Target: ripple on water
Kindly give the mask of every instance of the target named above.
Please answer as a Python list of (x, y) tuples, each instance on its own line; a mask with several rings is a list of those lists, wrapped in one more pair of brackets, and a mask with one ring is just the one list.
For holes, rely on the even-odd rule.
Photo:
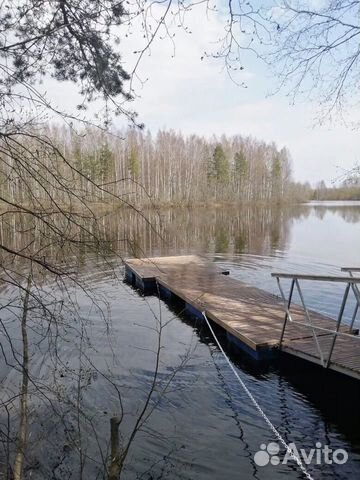
[[(269, 480), (304, 478), (296, 464), (257, 466), (253, 458), (261, 445), (275, 441), (274, 435), (238, 383), (208, 332), (153, 297), (143, 297), (119, 280), (122, 273), (118, 257), (110, 258), (105, 265), (98, 258), (87, 256), (79, 281), (92, 287), (100, 305), (110, 314), (110, 321), (106, 323), (80, 286), (72, 288), (71, 293), (77, 301), (82, 317), (86, 320), (87, 346), (83, 361), (81, 403), (91, 415), (94, 430), (86, 423), (83, 427), (83, 442), (88, 456), (95, 458), (97, 462), (88, 461), (85, 470), (86, 478), (95, 479), (101, 465), (97, 441), (105, 448), (109, 439), (109, 417), (120, 412), (121, 405), (114, 385), (121, 391), (124, 416), (121, 431), (126, 438), (130, 433), (152, 385), (159, 319), (168, 326), (163, 331), (161, 359), (157, 385), (150, 406), (156, 407), (133, 444), (126, 467), (126, 479), (145, 478), (217, 480), (222, 479), (252, 479)], [(309, 470), (315, 479), (356, 479), (360, 477), (360, 423), (358, 407), (359, 390), (348, 384), (326, 381), (324, 376), (303, 365), (284, 364), (255, 366), (242, 357), (231, 354), (231, 360), (240, 375), (265, 412), (287, 442), (295, 442), (298, 448), (312, 449), (317, 441), (334, 449), (343, 448), (350, 454), (347, 465), (310, 465)], [(233, 277), (278, 295), (276, 284), (269, 274), (273, 271), (281, 271), (338, 275), (340, 265), (348, 263), (351, 242), (343, 249), (348, 252), (335, 258), (332, 250), (314, 251), (316, 231), (308, 232), (307, 216), (293, 220), (292, 229), (282, 247), (277, 245), (267, 256), (269, 240), (264, 241), (262, 250), (248, 244), (244, 254), (230, 253), (232, 242), (222, 242), (223, 249), (213, 252), (216, 241), (212, 238), (200, 239), (201, 246), (208, 245), (201, 250), (198, 243), (184, 246), (179, 239), (179, 252), (201, 251), (230, 271)], [(64, 472), (74, 472), (78, 465), (78, 450), (69, 448), (69, 435), (76, 431), (78, 421), (70, 404), (54, 400), (54, 407), (62, 409), (63, 416), (60, 423), (50, 408), (42, 406), (32, 420), (34, 454), (43, 466), (43, 478), (66, 478)], [(45, 345), (33, 349), (31, 362), (37, 377), (47, 382), (56, 380), (66, 400), (78, 402), (75, 373), (79, 368), (79, 348), (81, 337), (75, 321), (65, 333), (58, 351), (62, 364), (54, 365), (53, 359), (47, 356)], [(336, 316), (343, 290), (334, 284), (315, 285), (311, 283), (304, 285), (304, 294), (311, 307)], [(14, 389), (19, 380), (18, 374), (9, 368), (4, 374), (9, 388)], [(310, 214), (311, 225), (321, 221), (318, 210)], [(205, 224), (207, 235), (216, 234), (216, 226)], [(59, 452), (64, 455), (62, 470), (56, 466)], [(152, 251), (162, 251), (161, 246), (155, 244)], [(327, 223), (337, 212), (326, 217)], [(336, 222), (343, 222), (342, 217), (336, 217)], [(342, 225), (342, 232), (351, 232)], [(226, 217), (226, 225), (232, 221)], [(186, 238), (192, 239), (191, 231)]]

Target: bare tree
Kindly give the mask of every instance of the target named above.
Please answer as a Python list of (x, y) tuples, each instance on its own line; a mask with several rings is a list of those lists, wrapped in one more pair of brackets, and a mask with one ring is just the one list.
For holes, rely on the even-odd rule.
[[(1, 401), (1, 416), (0, 437), (5, 460), (1, 460), (1, 478), (21, 480), (29, 469), (28, 414), (30, 407), (33, 417), (39, 416), (37, 425), (41, 425), (41, 409), (52, 411), (51, 422), (64, 426), (71, 444), (78, 454), (78, 478), (83, 478), (86, 464), (92, 458), (106, 478), (108, 469), (107, 441), (99, 438), (92, 412), (83, 405), (82, 391), (91, 380), (85, 367), (91, 360), (86, 357), (87, 333), (86, 324), (73, 293), (74, 286), (81, 290), (106, 325), (109, 320), (106, 313), (106, 299), (102, 299), (79, 276), (84, 249), (96, 252), (107, 264), (106, 253), (112, 250), (102, 231), (96, 203), (116, 201), (131, 208), (153, 228), (142, 213), (128, 201), (121, 190), (114, 191), (114, 182), (107, 177), (112, 158), (104, 137), (94, 162), (86, 162), (80, 152), (78, 157), (60, 146), (43, 124), (50, 114), (70, 124), (77, 122), (90, 125), (85, 113), (88, 102), (101, 99), (116, 114), (123, 114), (135, 125), (135, 114), (126, 109), (123, 102), (132, 99), (123, 84), (131, 78), (122, 67), (120, 55), (114, 42), (114, 31), (127, 15), (121, 3), (114, 1), (22, 1), (0, 2), (0, 124), (1, 228), (0, 251), (1, 287), (6, 293), (0, 307), (5, 316), (0, 319), (2, 368), (7, 366), (21, 376), (20, 391), (16, 381), (4, 386)], [(41, 90), (39, 83), (47, 74), (60, 81), (70, 81), (77, 85), (82, 99), (78, 106), (79, 114), (60, 111)], [(41, 349), (44, 358), (54, 366), (53, 382), (44, 381), (39, 373), (34, 372), (31, 360), (33, 349)], [(60, 344), (67, 339), (71, 331), (75, 348), (79, 351), (79, 369), (69, 368), (59, 349)], [(61, 368), (76, 386), (76, 396), (67, 394), (59, 380)], [(64, 405), (78, 418), (76, 432), (66, 430)], [(91, 455), (83, 432), (84, 426), (92, 432), (98, 447), (96, 455)], [(117, 395), (121, 414), (121, 392), (109, 373), (101, 372), (108, 380)], [(123, 463), (140, 424), (136, 425), (121, 454)], [(148, 415), (154, 388), (151, 388), (139, 421)], [(107, 130), (107, 115), (104, 123), (98, 126), (102, 132)], [(37, 441), (46, 442), (46, 428)], [(11, 239), (5, 233), (8, 227), (14, 233)], [(45, 469), (42, 476), (49, 479), (49, 472)], [(154, 381), (157, 386), (157, 370), (155, 366)], [(47, 444), (48, 450), (55, 449), (55, 445)], [(32, 436), (32, 446), (38, 445)]]
[(358, 95), (360, 55), (359, 43), (360, 33), (359, 10), (359, 2), (344, 0), (337, 1), (329, 0), (317, 3), (304, 0), (281, 2), (272, 8), (268, 15), (272, 23), (273, 40), (277, 48), (271, 50), (268, 60), (275, 68), (276, 73), (280, 75), (281, 85), (286, 87), (292, 97), (300, 94), (307, 95), (321, 105), (321, 118), (328, 117), (335, 113), (343, 113), (344, 109), (358, 105)]
[[(4, 460), (3, 478), (21, 480), (28, 465), (28, 409), (41, 426), (42, 408), (52, 426), (62, 425), (76, 457), (76, 477), (85, 479), (88, 462), (96, 464), (104, 479), (108, 474), (108, 439), (100, 438), (93, 412), (85, 407), (83, 393), (95, 374), (105, 377), (118, 401), (118, 411), (112, 422), (111, 477), (120, 475), (137, 432), (143, 428), (161, 396), (165, 394), (176, 370), (159, 383), (159, 363), (164, 325), (161, 319), (156, 319), (156, 339), (154, 373), (149, 390), (128, 437), (118, 442), (117, 432), (123, 416), (121, 390), (109, 372), (97, 369), (88, 353), (87, 324), (74, 294), (75, 287), (87, 298), (106, 326), (108, 321), (106, 298), (101, 298), (80, 276), (84, 251), (92, 251), (106, 263), (111, 244), (102, 228), (96, 205), (116, 203), (129, 207), (152, 233), (157, 230), (129, 197), (129, 186), (144, 197), (149, 195), (147, 188), (157, 197), (166, 201), (191, 200), (200, 192), (206, 194), (206, 186), (197, 173), (205, 170), (217, 141), (207, 145), (203, 139), (193, 137), (186, 139), (171, 132), (160, 132), (155, 143), (149, 134), (145, 136), (132, 132), (126, 145), (107, 135), (111, 114), (124, 115), (132, 126), (139, 127), (135, 113), (128, 109), (128, 103), (134, 95), (134, 81), (139, 63), (156, 38), (165, 36), (172, 41), (174, 24), (186, 29), (185, 15), (199, 3), (209, 11), (213, 8), (206, 2), (129, 2), (124, 9), (124, 3), (113, 0), (26, 0), (10, 1), (0, 1), (0, 185), (1, 217), (0, 248), (1, 287), (6, 294), (0, 307), (5, 316), (0, 318), (1, 338), (0, 346), (3, 363), (17, 374), (15, 381), (4, 386), (0, 432)], [(246, 4), (230, 4), (219, 52), (207, 54), (225, 58), (229, 72), (235, 61), (242, 70), (241, 49), (253, 50), (253, 38), (267, 32), (259, 11)], [(253, 139), (237, 139), (233, 141), (232, 154), (241, 150), (248, 160), (246, 196), (264, 201), (271, 195), (269, 169), (276, 148), (265, 144), (255, 145)], [(73, 83), (78, 87), (80, 98), (76, 113), (60, 110), (43, 91), (41, 82), (48, 77)], [(126, 72), (120, 56), (122, 35), (139, 24), (144, 32), (145, 42), (138, 50), (135, 66)], [(44, 380), (39, 372), (33, 370), (30, 348), (37, 349), (55, 367), (51, 382)], [(69, 366), (59, 348), (60, 343), (70, 341), (78, 353), (78, 365)], [(88, 105), (97, 100), (105, 118), (96, 125), (87, 110)], [(66, 123), (68, 130), (46, 125), (49, 118)], [(76, 417), (75, 428), (67, 429), (66, 416), (68, 411)], [(45, 428), (33, 443), (34, 447), (48, 441)], [(59, 379), (66, 374), (71, 385), (70, 394)], [(94, 138), (86, 143), (81, 136), (85, 128)], [(96, 455), (87, 441), (91, 432), (94, 439)], [(39, 475), (49, 479), (51, 472), (45, 468)], [(14, 232), (12, 238), (6, 235), (7, 230)]]

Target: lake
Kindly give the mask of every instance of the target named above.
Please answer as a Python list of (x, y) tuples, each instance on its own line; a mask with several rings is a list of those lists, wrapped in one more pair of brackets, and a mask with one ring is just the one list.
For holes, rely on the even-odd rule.
[[(258, 466), (253, 458), (261, 445), (276, 441), (272, 432), (256, 410), (230, 369), (206, 327), (188, 319), (176, 305), (168, 305), (152, 296), (144, 297), (122, 281), (123, 270), (119, 257), (168, 255), (198, 253), (216, 262), (234, 277), (278, 295), (276, 281), (269, 275), (273, 271), (339, 275), (341, 266), (360, 266), (360, 202), (316, 202), (287, 208), (221, 208), (173, 209), (144, 212), (144, 217), (131, 211), (110, 213), (102, 218), (101, 227), (109, 242), (109, 252), (105, 259), (84, 250), (78, 285), (69, 287), (69, 292), (83, 323), (62, 312), (69, 322), (61, 326), (56, 351), (41, 342), (41, 329), (48, 328), (38, 320), (32, 332), (31, 367), (42, 387), (33, 391), (30, 425), (31, 439), (27, 462), (26, 478), (103, 478), (109, 437), (109, 419), (123, 408), (124, 414), (121, 431), (125, 438), (130, 434), (152, 384), (159, 325), (162, 344), (157, 382), (151, 404), (154, 409), (132, 444), (122, 479), (253, 479), (306, 478), (295, 463)], [(246, 358), (228, 351), (237, 372), (286, 441), (308, 451), (318, 442), (334, 450), (344, 449), (350, 457), (345, 464), (311, 464), (306, 468), (313, 478), (360, 479), (360, 437), (359, 388), (357, 384), (331, 378), (330, 383), (317, 371), (300, 362), (255, 366)], [(304, 295), (309, 306), (335, 317), (340, 307), (344, 285), (303, 283)], [(4, 393), (15, 392), (19, 379), (15, 369), (3, 362), (1, 375)], [(44, 281), (44, 288), (53, 294), (58, 285)], [(349, 322), (352, 315), (351, 302), (344, 318)], [(9, 289), (3, 291), (3, 300), (13, 294)], [(10, 315), (3, 320), (11, 326), (14, 321)], [(92, 298), (84, 288), (85, 284), (94, 293)], [(4, 338), (4, 352), (10, 348)]]

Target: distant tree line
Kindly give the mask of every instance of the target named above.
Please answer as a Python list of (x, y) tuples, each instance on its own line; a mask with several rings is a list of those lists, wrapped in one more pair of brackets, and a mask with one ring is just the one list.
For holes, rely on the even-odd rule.
[[(282, 202), (289, 198), (292, 183), (290, 154), (286, 148), (278, 149), (274, 143), (269, 143), (250, 137), (237, 136), (229, 137), (224, 136), (207, 139), (196, 135), (185, 136), (172, 130), (160, 130), (156, 135), (133, 128), (108, 134), (97, 129), (89, 129), (80, 133), (66, 127), (48, 126), (46, 131), (41, 130), (58, 149), (49, 156), (48, 152), (33, 148), (30, 134), (14, 154), (20, 158), (26, 157), (30, 150), (36, 157), (36, 171), (30, 173), (26, 162), (16, 162), (16, 169), (5, 155), (0, 153), (0, 169), (1, 195), (15, 202), (32, 201), (34, 195), (38, 201), (45, 200), (49, 195), (66, 204), (67, 199), (62, 191), (56, 189), (54, 177), (66, 178), (74, 193), (78, 192), (81, 197), (85, 194), (90, 201), (104, 201), (103, 197), (97, 186), (102, 185), (123, 199), (124, 203), (189, 204), (216, 202)], [(64, 157), (71, 163), (72, 169), (63, 161)], [(39, 179), (44, 181), (33, 181), (34, 172)], [(77, 169), (82, 175), (76, 175)]]
[[(313, 187), (308, 183), (293, 182), (291, 157), (287, 148), (278, 149), (275, 143), (268, 143), (250, 136), (226, 136), (206, 138), (198, 135), (187, 135), (171, 130), (160, 130), (155, 134), (132, 128), (122, 131), (108, 132), (93, 128), (77, 132), (72, 128), (50, 125), (38, 131), (29, 132), (20, 142), (15, 141), (10, 145), (0, 149), (0, 200), (10, 201), (16, 204), (49, 203), (49, 197), (63, 205), (73, 203), (76, 198), (92, 202), (107, 203), (111, 200), (129, 205), (188, 205), (225, 203), (249, 203), (277, 204), (298, 203), (314, 200), (360, 200), (360, 176), (357, 171), (337, 186), (328, 187), (323, 180)], [(40, 133), (55, 147), (50, 154), (46, 144), (38, 144), (37, 137)], [(62, 188), (57, 179), (66, 179), (67, 189)]]
[(360, 200), (360, 177), (357, 175), (353, 175), (342, 182), (340, 185), (336, 186), (328, 187), (324, 181), (319, 182), (313, 190), (311, 199), (315, 200), (326, 201), (331, 201), (336, 200), (340, 201), (349, 200)]

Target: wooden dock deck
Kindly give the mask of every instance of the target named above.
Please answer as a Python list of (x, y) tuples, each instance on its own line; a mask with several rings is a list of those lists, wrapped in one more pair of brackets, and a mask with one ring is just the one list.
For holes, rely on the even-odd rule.
[[(228, 339), (257, 360), (273, 358), (279, 351), (281, 334), (283, 329), (285, 314), (283, 301), (276, 296), (223, 274), (216, 265), (198, 256), (178, 256), (143, 259), (130, 259), (125, 262), (126, 280), (146, 293), (159, 293), (165, 298), (175, 295), (184, 301), (185, 310), (203, 320), (202, 311), (210, 319), (227, 331)], [(291, 305), (292, 322), (288, 322), (281, 345), (281, 351), (321, 365), (322, 363), (312, 328), (305, 324), (304, 311), (300, 306)], [(349, 335), (338, 336), (335, 345), (328, 368), (355, 378), (360, 379), (360, 338), (349, 333), (349, 327), (343, 324), (338, 331)], [(313, 327), (335, 331), (336, 321), (317, 312), (310, 311)], [(327, 331), (317, 330), (317, 339), (325, 360), (331, 349), (334, 334)]]

